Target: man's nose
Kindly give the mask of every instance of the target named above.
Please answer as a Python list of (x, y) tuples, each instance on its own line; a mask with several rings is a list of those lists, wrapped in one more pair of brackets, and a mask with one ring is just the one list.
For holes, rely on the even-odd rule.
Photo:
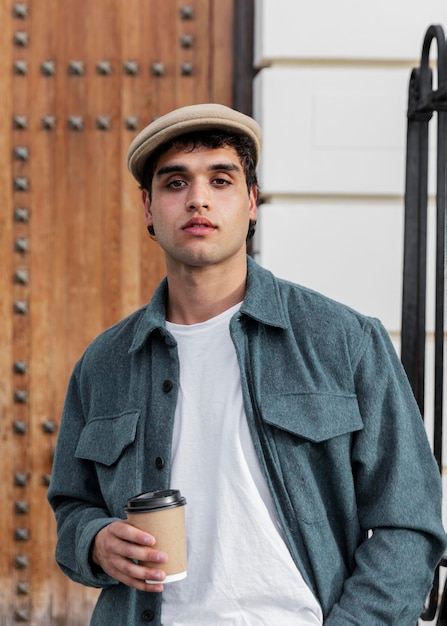
[(198, 210), (202, 208), (209, 208), (209, 195), (208, 190), (206, 184), (200, 181), (195, 181), (190, 187), (188, 195), (186, 201), (186, 208), (190, 210)]

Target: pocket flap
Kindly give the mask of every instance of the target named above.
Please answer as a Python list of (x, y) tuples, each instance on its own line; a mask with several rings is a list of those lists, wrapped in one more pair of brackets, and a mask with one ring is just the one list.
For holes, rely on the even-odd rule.
[(345, 434), (363, 429), (363, 423), (359, 409), (356, 395), (315, 394), (311, 393), (298, 393), (294, 394), (271, 395), (263, 398), (261, 410), (265, 421), (272, 425), (306, 439), (315, 442), (321, 442)]
[(75, 455), (78, 458), (94, 461), (109, 466), (116, 462), (125, 448), (135, 440), (138, 421), (140, 413), (139, 411), (130, 411), (118, 415), (104, 416), (94, 418), (86, 424), (81, 433)]

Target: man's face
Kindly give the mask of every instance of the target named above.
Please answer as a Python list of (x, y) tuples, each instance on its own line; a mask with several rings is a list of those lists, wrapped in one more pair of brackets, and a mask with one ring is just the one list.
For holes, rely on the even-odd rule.
[(200, 146), (191, 151), (183, 151), (173, 148), (161, 156), (156, 166), (152, 183), (152, 196), (150, 200), (147, 191), (143, 191), (146, 223), (153, 226), (159, 243), (165, 252), (168, 269), (174, 269), (176, 264), (194, 267), (221, 264), (234, 259), (245, 259), (247, 234), (249, 221), (256, 219), (256, 189), (248, 192), (243, 168), (236, 150), (229, 146), (213, 149)]

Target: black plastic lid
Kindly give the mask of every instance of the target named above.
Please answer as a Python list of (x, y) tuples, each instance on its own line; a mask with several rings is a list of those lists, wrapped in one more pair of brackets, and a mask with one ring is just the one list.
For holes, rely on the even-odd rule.
[(128, 500), (125, 508), (126, 512), (132, 513), (135, 512), (145, 512), (181, 506), (186, 504), (186, 499), (182, 497), (179, 490), (166, 490), (162, 491), (156, 491), (143, 493)]

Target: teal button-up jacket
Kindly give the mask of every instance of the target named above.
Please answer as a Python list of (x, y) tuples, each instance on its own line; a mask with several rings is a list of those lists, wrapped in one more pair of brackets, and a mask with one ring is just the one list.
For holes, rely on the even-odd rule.
[[(412, 392), (393, 346), (380, 323), (312, 291), (277, 278), (248, 258), (247, 291), (241, 310), (231, 319), (230, 328), (239, 363), (245, 410), (254, 445), (269, 485), (292, 558), (323, 608), (325, 626), (414, 626), (431, 585), (434, 570), (446, 545), (441, 519), (440, 478)], [(64, 572), (78, 583), (103, 588), (91, 621), (92, 626), (134, 626), (147, 623), (161, 624), (161, 594), (138, 592), (93, 569), (88, 555), (95, 535), (106, 524), (125, 517), (124, 506), (128, 498), (136, 494), (170, 487), (171, 442), (179, 379), (179, 364), (175, 340), (165, 328), (165, 307), (168, 285), (164, 280), (148, 304), (95, 339), (74, 368), (66, 398), (48, 496), (56, 515), (58, 528), (57, 561)]]

